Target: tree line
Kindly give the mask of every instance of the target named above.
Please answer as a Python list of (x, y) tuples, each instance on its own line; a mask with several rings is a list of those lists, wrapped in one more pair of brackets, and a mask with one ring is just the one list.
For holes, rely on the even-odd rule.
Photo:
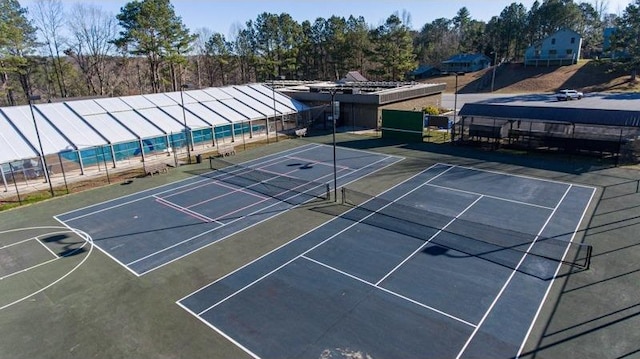
[(604, 27), (618, 27), (613, 43), (631, 55), (632, 60), (640, 58), (638, 51), (640, 0), (628, 5), (621, 17), (608, 12), (606, 0), (579, 3), (571, 0), (536, 0), (529, 9), (520, 3), (512, 3), (487, 22), (474, 19), (466, 7), (460, 8), (453, 19), (439, 18), (425, 24), (418, 30), (413, 30), (409, 11), (391, 14), (382, 25), (372, 26), (362, 17), (333, 16), (299, 23), (288, 14), (263, 13), (233, 30), (230, 38), (206, 28), (191, 30), (185, 25), (169, 0), (136, 0), (126, 3), (115, 16), (104, 11), (97, 5), (78, 3), (65, 10), (62, 0), (35, 0), (33, 7), (26, 10), (17, 0), (0, 0), (0, 106), (26, 104), (30, 95), (39, 95), (46, 100), (92, 96), (115, 96), (179, 90), (188, 86), (199, 88), (279, 79), (306, 80), (336, 80), (355, 69), (371, 80), (390, 81), (404, 80), (407, 73), (421, 64), (438, 66), (440, 62), (457, 53), (482, 53), (492, 58), (520, 61), (527, 47), (560, 29), (569, 28), (583, 35), (583, 57), (592, 57), (601, 55)]

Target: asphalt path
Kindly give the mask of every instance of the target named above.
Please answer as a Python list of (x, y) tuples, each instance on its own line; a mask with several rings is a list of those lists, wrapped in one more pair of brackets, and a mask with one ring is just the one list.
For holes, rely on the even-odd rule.
[(530, 93), (526, 94), (506, 93), (497, 93), (459, 94), (457, 95), (448, 93), (442, 94), (442, 99), (441, 106), (445, 108), (453, 109), (455, 104), (459, 111), (466, 103), (491, 103), (504, 105), (523, 106), (537, 106), (577, 108), (598, 109), (627, 110), (636, 111), (640, 106), (640, 94), (636, 93), (616, 93), (595, 92), (591, 93), (585, 93), (583, 99), (575, 101), (557, 101), (554, 93)]

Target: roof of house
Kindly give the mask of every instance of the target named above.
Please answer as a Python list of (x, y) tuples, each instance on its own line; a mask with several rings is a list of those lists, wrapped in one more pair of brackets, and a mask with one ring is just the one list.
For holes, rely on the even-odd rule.
[(347, 75), (340, 81), (343, 82), (365, 82), (370, 81), (357, 71), (351, 71), (347, 73)]
[(413, 76), (422, 74), (434, 71), (435, 72), (441, 71), (437, 68), (429, 65), (420, 65), (418, 68), (410, 72), (409, 75), (413, 75)]

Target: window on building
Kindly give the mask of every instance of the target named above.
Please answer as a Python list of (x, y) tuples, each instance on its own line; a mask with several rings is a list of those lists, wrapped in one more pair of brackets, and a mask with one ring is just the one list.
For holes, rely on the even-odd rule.
[(553, 49), (550, 49), (549, 52), (550, 55), (555, 55), (557, 54), (557, 50)]
[(555, 45), (556, 41), (556, 39), (554, 38), (551, 39), (551, 44), (554, 45)]
[(574, 44), (575, 43), (575, 39), (573, 36), (570, 41), (571, 44)]
[(571, 49), (567, 49), (566, 52), (567, 55), (569, 55), (573, 54), (573, 50)]

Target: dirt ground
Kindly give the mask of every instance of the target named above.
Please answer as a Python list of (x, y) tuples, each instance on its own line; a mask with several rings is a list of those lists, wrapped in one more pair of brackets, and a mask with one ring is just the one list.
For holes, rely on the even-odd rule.
[[(586, 92), (617, 92), (640, 91), (640, 81), (632, 82), (628, 72), (615, 69), (610, 62), (598, 61), (580, 61), (577, 65), (545, 67), (526, 67), (521, 63), (504, 64), (496, 69), (494, 84), (494, 92), (503, 93), (535, 93), (554, 92), (563, 88), (571, 88)], [(493, 73), (492, 68), (458, 76), (458, 93), (490, 92)], [(448, 84), (445, 91), (451, 93), (455, 91), (455, 76), (448, 75), (430, 78), (422, 82), (435, 82)]]

